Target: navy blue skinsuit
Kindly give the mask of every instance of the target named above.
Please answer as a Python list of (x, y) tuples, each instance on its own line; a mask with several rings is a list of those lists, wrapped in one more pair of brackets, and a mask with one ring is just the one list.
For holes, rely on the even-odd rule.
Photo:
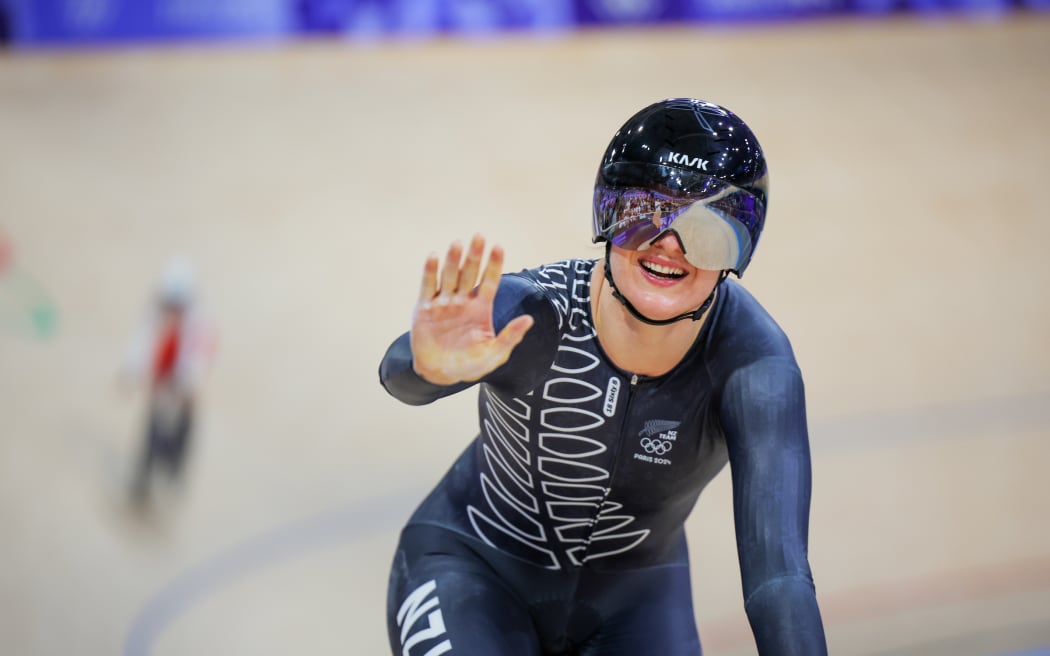
[[(409, 520), (394, 558), (388, 596), (388, 628), (392, 652), (403, 656), (480, 655), (694, 656), (701, 653), (692, 604), (684, 523), (703, 488), (729, 462), (732, 476), (736, 534), (746, 610), (761, 656), (826, 655), (824, 634), (807, 557), (808, 518), (811, 478), (803, 382), (788, 339), (753, 297), (735, 281), (724, 281), (697, 340), (674, 370), (654, 378), (619, 370), (604, 354), (594, 332), (590, 308), (590, 279), (596, 260), (569, 260), (503, 276), (492, 311), (497, 332), (516, 315), (531, 314), (536, 322), (505, 364), (479, 382), (479, 433)], [(391, 345), (380, 367), (380, 382), (398, 400), (420, 406), (472, 385), (435, 386), (414, 374), (407, 332)]]

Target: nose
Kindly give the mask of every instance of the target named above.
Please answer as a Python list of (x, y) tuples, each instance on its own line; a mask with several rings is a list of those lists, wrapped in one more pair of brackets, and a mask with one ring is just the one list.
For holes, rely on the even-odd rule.
[(658, 247), (666, 252), (670, 254), (674, 254), (678, 253), (685, 254), (685, 249), (680, 237), (675, 229), (668, 229), (659, 235), (651, 242), (651, 246)]

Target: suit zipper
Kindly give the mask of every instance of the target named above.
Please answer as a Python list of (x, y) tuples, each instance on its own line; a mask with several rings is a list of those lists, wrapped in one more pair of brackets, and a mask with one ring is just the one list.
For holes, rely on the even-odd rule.
[[(604, 487), (603, 495), (598, 505), (599, 515), (611, 491), (612, 482), (615, 476), (625, 437), (624, 433), (629, 415), (630, 406), (640, 378), (637, 374), (631, 374), (628, 390), (622, 413), (618, 438), (615, 441), (615, 451), (612, 455), (612, 466), (609, 473), (608, 484)], [(596, 514), (592, 521), (591, 532), (586, 539), (587, 551), (588, 551), (599, 518)], [(585, 550), (584, 560), (585, 562), (587, 553)]]

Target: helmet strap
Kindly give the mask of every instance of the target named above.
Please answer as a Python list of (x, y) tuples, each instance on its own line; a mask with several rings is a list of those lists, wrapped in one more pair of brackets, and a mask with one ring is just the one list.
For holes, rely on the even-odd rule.
[(695, 321), (700, 320), (713, 301), (718, 288), (728, 275), (728, 271), (722, 271), (719, 278), (711, 292), (704, 302), (696, 310), (668, 319), (661, 320), (653, 319), (644, 315), (627, 300), (625, 296), (620, 293), (613, 279), (610, 258), (612, 245), (610, 241), (606, 241), (606, 253), (604, 271), (604, 276), (609, 285), (613, 297), (621, 303), (633, 317), (647, 324), (657, 326), (662, 326), (688, 319)]

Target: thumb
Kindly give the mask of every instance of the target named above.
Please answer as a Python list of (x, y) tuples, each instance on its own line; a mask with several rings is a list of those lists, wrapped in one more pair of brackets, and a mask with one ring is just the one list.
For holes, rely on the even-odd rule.
[(508, 352), (518, 345), (522, 340), (527, 331), (534, 325), (534, 319), (529, 315), (521, 315), (510, 321), (496, 337), (500, 347)]

